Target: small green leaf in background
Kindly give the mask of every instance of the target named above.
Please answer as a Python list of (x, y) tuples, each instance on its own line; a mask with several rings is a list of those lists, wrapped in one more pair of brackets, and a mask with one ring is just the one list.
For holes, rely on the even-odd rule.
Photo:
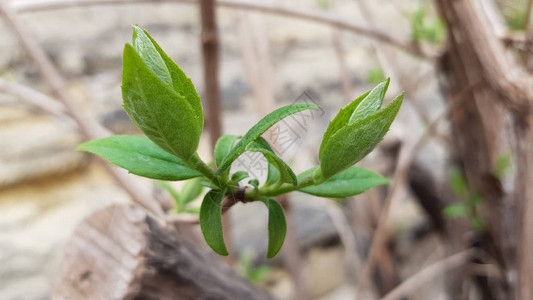
[(497, 178), (502, 179), (505, 174), (510, 170), (511, 166), (511, 162), (512, 158), (510, 154), (508, 153), (502, 153), (496, 157), (496, 164), (494, 173)]
[(453, 204), (445, 207), (442, 212), (444, 217), (449, 218), (467, 217), (468, 216), (466, 207), (464, 205), (460, 204)]
[(249, 144), (255, 140), (276, 123), (288, 116), (307, 109), (318, 108), (318, 106), (314, 104), (299, 103), (285, 106), (278, 109), (270, 113), (262, 119), (250, 129), (236, 145), (225, 159), (217, 171), (217, 174), (220, 175), (230, 167), (233, 162), (244, 152)]
[(225, 191), (215, 190), (211, 190), (204, 197), (200, 210), (200, 227), (207, 244), (217, 253), (224, 256), (228, 255), (228, 252), (224, 242), (223, 236), (221, 210), (221, 204), (224, 197)]
[(269, 238), (267, 254), (267, 258), (273, 258), (278, 253), (282, 246), (284, 242), (286, 234), (287, 227), (285, 218), (283, 210), (281, 206), (278, 202), (273, 199), (268, 199), (263, 201), (267, 207), (269, 212), (268, 223), (268, 234)]
[(203, 186), (199, 184), (200, 179), (196, 178), (195, 179), (189, 180), (185, 183), (181, 191), (181, 197), (183, 198), (184, 204), (185, 205), (189, 204), (195, 200), (200, 196), (203, 191)]
[(460, 199), (464, 201), (468, 200), (470, 194), (467, 181), (463, 173), (456, 167), (451, 167), (448, 172), (448, 177), (451, 188), (455, 195)]
[(228, 155), (231, 151), (234, 146), (236, 141), (237, 141), (238, 137), (234, 135), (222, 135), (218, 140), (215, 146), (214, 153), (215, 161), (215, 165), (219, 168), (224, 160)]
[(161, 181), (156, 181), (156, 185), (168, 192), (172, 197), (175, 203), (175, 211), (176, 213), (180, 213), (184, 211), (185, 207), (185, 205), (183, 199), (179, 193), (169, 184), (167, 182)]
[(254, 267), (251, 254), (249, 251), (245, 251), (240, 255), (238, 263), (238, 270), (241, 275), (247, 278), (251, 281), (255, 283), (261, 282), (271, 271), (271, 269), (269, 266), (265, 265)]
[(147, 138), (135, 136), (117, 135), (86, 142), (78, 146), (77, 150), (87, 151), (100, 156), (112, 163), (127, 170), (133, 174), (149, 178), (161, 180), (174, 181), (183, 180), (201, 176), (201, 174), (186, 167), (182, 160), (164, 151)]
[(330, 136), (326, 143), (322, 143), (319, 155), (323, 177), (328, 178), (340, 172), (356, 163), (370, 153), (374, 148), (383, 138), (396, 116), (403, 100), (403, 93), (386, 107), (362, 119), (357, 120), (351, 124), (345, 125)]
[(194, 111), (185, 98), (174, 91), (170, 86), (159, 79), (148, 67), (131, 45), (126, 44), (123, 57), (124, 61), (122, 90), (124, 103), (124, 108), (136, 126), (142, 131), (155, 143), (166, 151), (179, 157), (183, 160), (188, 160), (197, 150), (202, 129), (198, 122)]
[(368, 75), (367, 79), (369, 83), (376, 85), (385, 80), (385, 76), (381, 67), (378, 66), (374, 66), (368, 71)]
[(249, 177), (249, 176), (248, 172), (244, 171), (238, 171), (234, 173), (231, 178), (231, 182), (236, 183), (237, 183), (243, 180), (244, 179)]
[(279, 170), (281, 183), (290, 183), (296, 186), (297, 184), (297, 178), (292, 169), (278, 156), (274, 153), (272, 149), (265, 140), (261, 136), (257, 140), (251, 143), (246, 147), (246, 151), (257, 152), (262, 153), (269, 163), (270, 164), (275, 166)]
[[(314, 185), (302, 188), (298, 191), (317, 196), (332, 198), (344, 198), (360, 194), (371, 188), (389, 183), (388, 179), (378, 174), (366, 169), (359, 167), (353, 166), (333, 176), (326, 181), (318, 185)], [(318, 168), (316, 167), (300, 173), (298, 176), (300, 180), (314, 174)]]

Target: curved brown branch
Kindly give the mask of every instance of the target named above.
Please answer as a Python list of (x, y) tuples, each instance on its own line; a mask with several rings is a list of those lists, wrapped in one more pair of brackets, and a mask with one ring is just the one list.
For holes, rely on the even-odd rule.
[[(326, 24), (351, 32), (368, 37), (400, 49), (420, 58), (432, 58), (430, 54), (425, 53), (415, 45), (405, 41), (400, 40), (387, 33), (371, 28), (366, 27), (347, 20), (335, 13), (294, 7), (289, 4), (284, 4), (270, 1), (230, 0), (220, 0), (215, 3), (220, 7), (224, 7), (257, 11), (286, 16)], [(193, 4), (197, 4), (199, 1), (191, 0), (45, 0), (41, 1), (18, 1), (12, 3), (14, 9), (19, 12), (24, 12), (50, 10), (72, 7), (86, 6), (105, 5), (133, 4), (171, 2)]]

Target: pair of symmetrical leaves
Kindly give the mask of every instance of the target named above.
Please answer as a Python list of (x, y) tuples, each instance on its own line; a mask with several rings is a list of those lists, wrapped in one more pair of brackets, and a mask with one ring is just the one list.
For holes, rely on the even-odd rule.
[(175, 198), (177, 212), (189, 212), (188, 204), (201, 194), (203, 185), (212, 188), (204, 197), (200, 210), (200, 223), (202, 232), (209, 246), (220, 255), (228, 255), (222, 233), (221, 210), (224, 197), (235, 197), (237, 193), (242, 192), (239, 182), (248, 177), (248, 173), (240, 171), (230, 175), (231, 164), (245, 151), (262, 153), (268, 162), (268, 175), (265, 183), (262, 187), (256, 178), (248, 182), (252, 187), (245, 191), (246, 201), (262, 201), (269, 211), (268, 228), (269, 243), (267, 257), (274, 257), (279, 251), (286, 235), (286, 224), (282, 208), (272, 197), (292, 191), (297, 191), (322, 197), (341, 198), (352, 196), (388, 182), (384, 177), (353, 165), (371, 151), (383, 137), (397, 113), (404, 95), (401, 95), (384, 109), (380, 109), (389, 81), (382, 83), (372, 90), (358, 98), (341, 110), (332, 122), (324, 135), (319, 155), (320, 165), (296, 176), (288, 164), (276, 155), (268, 143), (260, 136), (277, 122), (288, 116), (318, 106), (311, 104), (293, 104), (278, 109), (264, 117), (243, 136), (225, 135), (218, 140), (214, 150), (216, 171), (212, 170), (199, 159), (196, 152), (203, 127), (203, 115), (199, 97), (191, 81), (175, 63), (168, 57), (147, 32), (135, 26), (132, 45), (127, 44), (124, 49), (123, 90), (124, 107), (133, 122), (148, 137), (126, 136), (113, 136), (81, 144), (78, 149), (94, 153), (137, 175), (159, 180), (173, 181), (197, 178), (194, 182), (188, 182), (180, 193), (164, 183), (159, 184)]

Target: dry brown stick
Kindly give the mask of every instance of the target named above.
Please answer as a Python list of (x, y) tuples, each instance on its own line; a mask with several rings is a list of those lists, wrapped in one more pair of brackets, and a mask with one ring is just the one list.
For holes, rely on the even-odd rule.
[(64, 106), (56, 100), (48, 96), (29, 87), (15, 82), (7, 81), (1, 78), (0, 79), (0, 93), (4, 93), (12, 95), (17, 97), (28, 103), (30, 105), (44, 112), (69, 122), (74, 121), (69, 117), (68, 117)]
[[(109, 135), (109, 132), (97, 122), (85, 116), (77, 107), (73, 102), (73, 98), (67, 90), (63, 79), (43, 50), (33, 39), (22, 30), (23, 27), (17, 16), (5, 2), (0, 2), (0, 14), (3, 18), (6, 24), (16, 36), (19, 42), (36, 64), (43, 78), (46, 82), (55, 98), (63, 104), (67, 113), (76, 123), (82, 135), (87, 139), (101, 138)], [(104, 165), (107, 171), (124, 190), (129, 194), (133, 201), (146, 209), (155, 216), (160, 218), (163, 214), (162, 209), (155, 202), (150, 200), (150, 196), (127, 178), (123, 172), (113, 167), (106, 163)]]
[(529, 0), (525, 11), (523, 27), (524, 30), (527, 30), (531, 22), (532, 17), (533, 18), (532, 13), (533, 15), (533, 0)]
[(369, 252), (366, 263), (364, 265), (362, 275), (358, 282), (357, 289), (359, 292), (366, 287), (372, 274), (372, 270), (375, 264), (376, 259), (382, 247), (384, 247), (387, 237), (387, 232), (386, 227), (389, 215), (391, 205), (398, 196), (404, 191), (408, 175), (409, 168), (414, 157), (423, 144), (434, 131), (447, 112), (443, 112), (432, 121), (425, 132), (416, 139), (402, 145), (401, 147), (397, 166), (391, 181), (391, 186), (380, 214), (372, 243)]
[[(215, 0), (199, 0), (200, 7), (201, 27), (201, 41), (203, 61), (203, 70), (205, 89), (204, 91), (207, 104), (206, 125), (210, 138), (212, 149), (216, 144), (217, 140), (221, 136), (222, 132), (220, 90), (218, 79), (219, 61), (219, 40), (217, 30), (216, 19)], [(231, 223), (230, 214), (224, 214), (222, 217), (224, 236), (228, 246), (232, 246)]]
[[(324, 12), (310, 9), (296, 8), (289, 4), (285, 4), (269, 1), (231, 0), (220, 0), (215, 3), (221, 7), (225, 7), (258, 11), (287, 16), (331, 25), (339, 28), (348, 31), (375, 39), (407, 52), (417, 57), (428, 59), (434, 58), (433, 56), (423, 52), (418, 48), (409, 42), (402, 41), (391, 35), (385, 32), (359, 25), (351, 21), (347, 20), (332, 12)], [(194, 0), (46, 0), (44, 1), (18, 1), (13, 3), (14, 7), (19, 11), (37, 11), (80, 6), (107, 5), (127, 4), (138, 3), (150, 3), (173, 2), (194, 4), (198, 2)]]
[(475, 250), (469, 249), (447, 257), (425, 268), (404, 281), (381, 299), (384, 300), (394, 300), (401, 299), (408, 296), (421, 287), (429, 282), (436, 277), (449, 271), (467, 264), (473, 255)]

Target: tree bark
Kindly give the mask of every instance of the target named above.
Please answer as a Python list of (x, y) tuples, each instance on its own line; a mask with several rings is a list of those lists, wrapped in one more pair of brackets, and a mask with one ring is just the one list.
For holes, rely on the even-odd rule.
[(199, 251), (195, 245), (198, 241), (189, 228), (185, 228), (181, 225), (163, 227), (141, 209), (123, 205), (112, 205), (94, 213), (88, 217), (79, 225), (65, 249), (65, 255), (61, 264), (58, 278), (53, 288), (53, 299), (232, 299), (270, 299), (269, 294), (253, 286), (245, 279), (240, 277), (217, 257), (208, 251)]
[[(503, 274), (518, 274), (518, 281), (509, 275), (500, 282), (484, 283), (484, 287), (478, 284), (484, 299), (530, 299), (533, 295), (533, 258), (531, 254), (533, 229), (533, 215), (526, 210), (532, 210), (533, 192), (533, 173), (531, 169), (533, 162), (531, 107), (533, 99), (533, 77), (505, 49), (498, 35), (504, 26), (500, 22), (499, 14), (491, 2), (483, 0), (438, 0), (437, 4), (440, 12), (448, 27), (448, 50), (441, 61), (441, 68), (446, 78), (445, 89), (448, 95), (456, 158), (462, 164), (471, 190), (480, 194), (483, 198), (481, 213), (487, 224), (486, 234), (481, 234), (478, 245), (496, 260)], [(506, 117), (507, 111), (513, 119), (516, 147), (514, 155), (517, 170), (513, 195), (504, 195), (499, 178), (494, 175), (495, 158), (503, 139), (511, 139), (505, 132), (505, 123), (501, 120)]]

